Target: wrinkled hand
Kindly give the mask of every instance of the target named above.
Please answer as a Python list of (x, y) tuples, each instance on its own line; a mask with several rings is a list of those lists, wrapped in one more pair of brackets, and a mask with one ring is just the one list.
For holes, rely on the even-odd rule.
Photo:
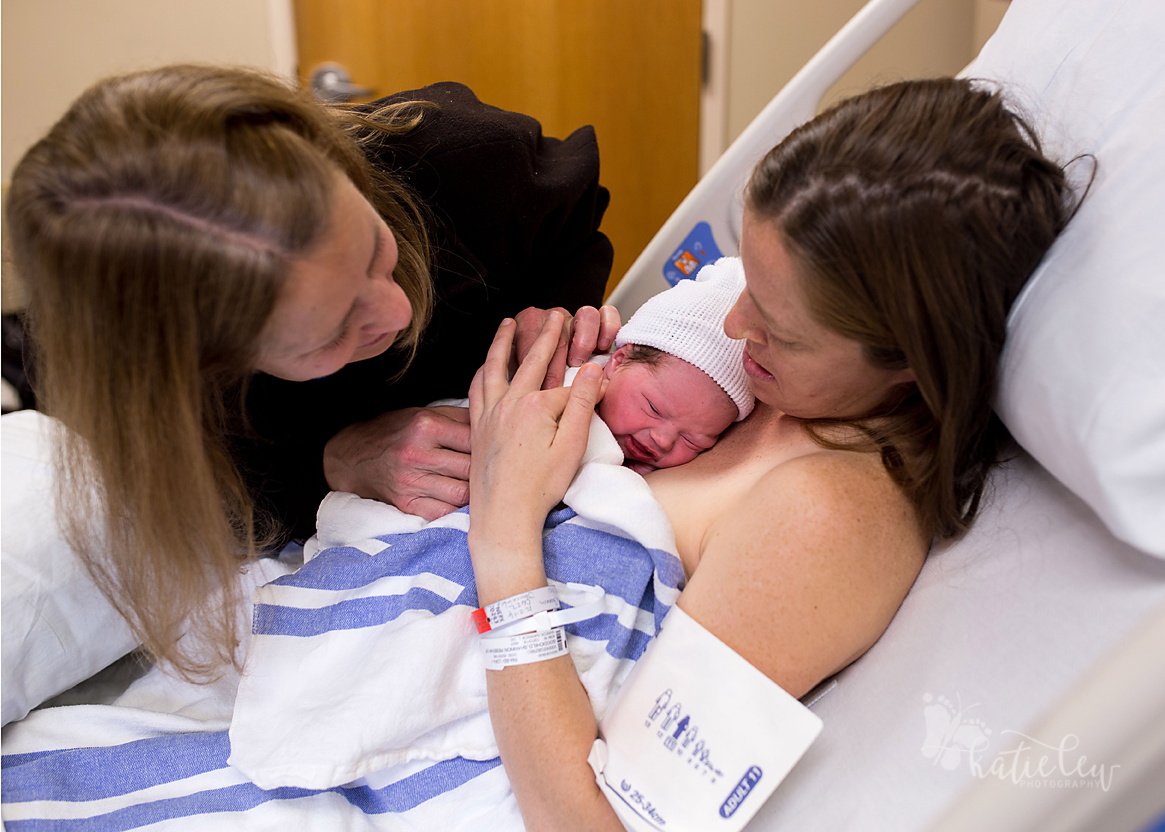
[(534, 307), (527, 308), (516, 316), (517, 326), (513, 341), (514, 347), (510, 360), (511, 375), (526, 357), (542, 330), (550, 314), (556, 311), (564, 318), (556, 349), (548, 364), (542, 389), (551, 389), (562, 385), (567, 365), (578, 368), (592, 354), (609, 350), (621, 325), (618, 310), (612, 306), (604, 306), (599, 309), (589, 306), (579, 308), (573, 317), (561, 306), (547, 311)]
[(473, 461), (470, 480), (471, 504), (471, 533), (500, 540), (516, 529), (540, 530), (546, 515), (563, 497), (585, 452), (591, 416), (604, 388), (601, 369), (592, 363), (583, 367), (570, 388), (541, 389), (550, 362), (557, 353), (564, 321), (562, 314), (552, 310), (511, 381), (507, 381), (507, 368), (517, 326), (508, 319), (501, 324), (483, 366), (477, 371), (470, 389), (470, 406)]
[(458, 407), (435, 407), (390, 411), (372, 420), (347, 427), (329, 441), (324, 451), (324, 473), (330, 488), (391, 504), (408, 513), (433, 521), (467, 504), (469, 499), (470, 435), (468, 409)]

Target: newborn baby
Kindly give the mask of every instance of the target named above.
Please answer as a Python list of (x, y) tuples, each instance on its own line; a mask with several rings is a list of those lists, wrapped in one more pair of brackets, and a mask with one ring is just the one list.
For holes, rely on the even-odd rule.
[(626, 465), (640, 474), (684, 464), (714, 445), (721, 433), (731, 424), (746, 417), (755, 404), (742, 364), (744, 342), (730, 339), (723, 332), (724, 319), (745, 286), (740, 258), (724, 258), (703, 268), (694, 280), (686, 280), (647, 301), (617, 334), (614, 353), (591, 360), (606, 359), (604, 373), (610, 384), (596, 412), (614, 434), (624, 455)]
[[(724, 332), (724, 320), (746, 285), (739, 257), (725, 257), (701, 269), (695, 279), (687, 279), (646, 301), (617, 333), (612, 354), (592, 356), (589, 361), (603, 366), (608, 388), (596, 411), (615, 437), (624, 456), (624, 465), (640, 474), (684, 464), (713, 446), (726, 427), (747, 417), (756, 403), (743, 368), (744, 341), (729, 339)], [(429, 405), (467, 406), (467, 399), (442, 399)], [(564, 383), (569, 386), (580, 368), (569, 368)]]

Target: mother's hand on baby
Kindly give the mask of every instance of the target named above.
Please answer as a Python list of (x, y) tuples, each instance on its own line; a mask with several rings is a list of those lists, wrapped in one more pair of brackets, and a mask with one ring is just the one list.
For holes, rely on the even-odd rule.
[(563, 321), (556, 349), (548, 364), (542, 389), (551, 389), (562, 385), (567, 366), (579, 367), (595, 352), (604, 352), (610, 348), (621, 325), (618, 310), (612, 306), (604, 306), (598, 309), (588, 306), (579, 308), (573, 317), (561, 306), (548, 311), (533, 307), (525, 309), (516, 316), (516, 329), (510, 363), (511, 373), (525, 359), (551, 313), (560, 313)]
[(512, 380), (508, 380), (508, 365), (518, 325), (508, 318), (499, 328), (484, 365), (477, 371), (470, 389), (471, 441), (474, 456), (470, 473), (471, 527), (483, 533), (482, 524), (513, 528), (531, 526), (540, 530), (546, 515), (563, 497), (585, 452), (591, 416), (603, 390), (602, 372), (597, 365), (585, 365), (570, 388), (541, 389), (551, 359), (557, 354), (564, 316), (552, 309)]
[(433, 521), (467, 504), (469, 499), (470, 435), (467, 409), (459, 407), (412, 408), (384, 413), (372, 420), (347, 427), (329, 441), (324, 451), (324, 473), (330, 488), (389, 503), (406, 512)]

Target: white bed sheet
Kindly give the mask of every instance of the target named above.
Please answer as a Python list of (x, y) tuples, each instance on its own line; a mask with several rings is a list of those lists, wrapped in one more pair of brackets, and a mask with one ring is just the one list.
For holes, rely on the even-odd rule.
[[(839, 675), (837, 687), (813, 708), (826, 724), (820, 737), (748, 828), (756, 830), (800, 829), (904, 832), (924, 828), (962, 791), (979, 780), (969, 762), (968, 746), (981, 739), (977, 756), (985, 773), (998, 752), (1014, 742), (1014, 731), (1028, 732), (1043, 712), (1064, 695), (1141, 621), (1165, 602), (1165, 563), (1116, 540), (1088, 507), (1025, 454), (998, 471), (981, 517), (964, 540), (935, 549), (887, 632), (868, 654)], [(1121, 760), (1094, 759), (1085, 734), (1069, 760), (1085, 754), (1091, 764), (1119, 765)], [(1056, 745), (1063, 737), (1039, 737)], [(1029, 782), (1016, 788), (1038, 788)]]

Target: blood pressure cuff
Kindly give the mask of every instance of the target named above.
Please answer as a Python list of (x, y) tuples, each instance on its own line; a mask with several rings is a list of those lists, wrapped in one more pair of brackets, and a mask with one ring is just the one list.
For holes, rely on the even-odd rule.
[(588, 759), (602, 791), (628, 831), (677, 830), (739, 832), (818, 736), (823, 724), (817, 716), (680, 609), (673, 606), (659, 632), (630, 675), (600, 723), (600, 738), (595, 741)]

